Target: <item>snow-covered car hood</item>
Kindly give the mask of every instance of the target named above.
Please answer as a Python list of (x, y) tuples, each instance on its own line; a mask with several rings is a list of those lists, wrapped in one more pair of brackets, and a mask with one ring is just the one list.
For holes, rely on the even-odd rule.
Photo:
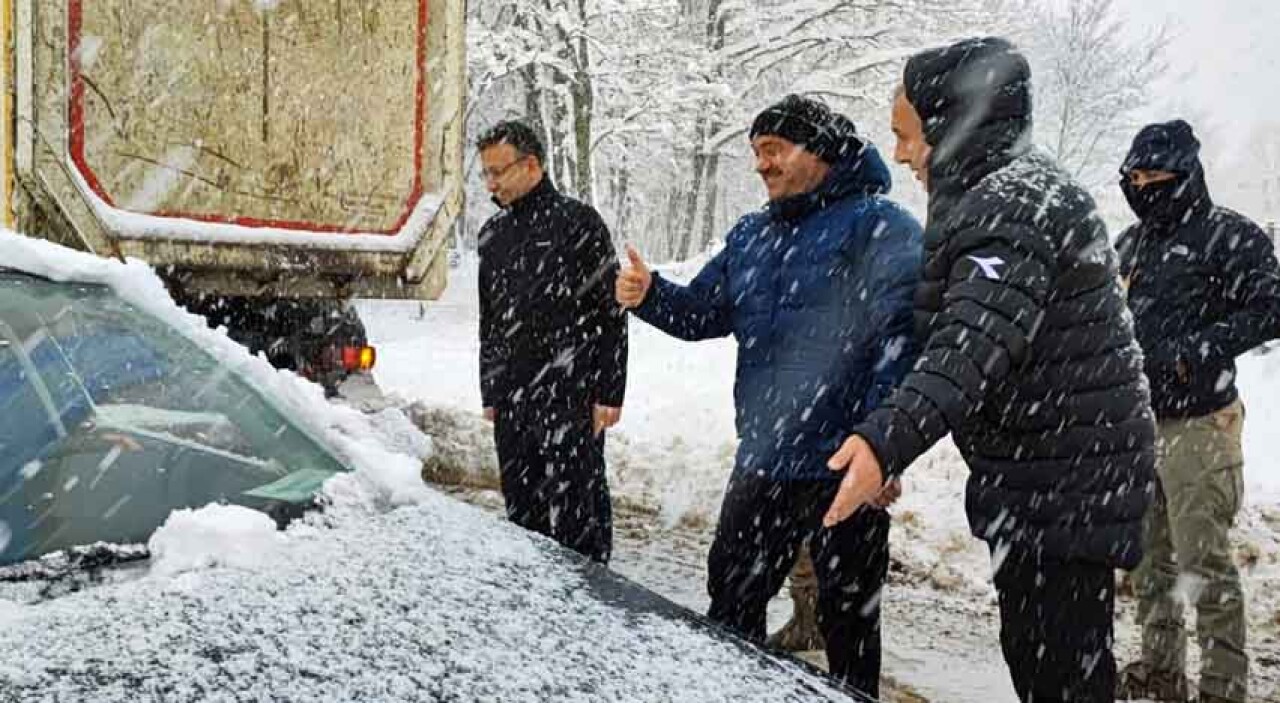
[(420, 504), (375, 516), (339, 510), (294, 525), (259, 559), (171, 575), (155, 566), (145, 578), (98, 587), (42, 603), (0, 606), (0, 700), (42, 701), (233, 700), (311, 701), (851, 701), (858, 700), (803, 665), (773, 656), (720, 632), (670, 603), (544, 540), (431, 490)]

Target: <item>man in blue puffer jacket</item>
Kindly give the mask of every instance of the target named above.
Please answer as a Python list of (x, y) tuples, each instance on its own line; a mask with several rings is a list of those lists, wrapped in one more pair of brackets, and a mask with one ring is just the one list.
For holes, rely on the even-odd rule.
[(889, 514), (871, 508), (829, 530), (820, 522), (839, 485), (825, 464), (851, 430), (893, 388), (913, 362), (912, 301), (921, 261), (921, 227), (910, 214), (884, 197), (891, 185), (889, 170), (873, 146), (859, 137), (850, 121), (817, 101), (790, 96), (758, 115), (749, 132), (758, 170), (769, 192), (769, 205), (742, 218), (728, 234), (725, 246), (686, 287), (651, 274), (634, 249), (616, 285), (618, 301), (642, 319), (672, 335), (690, 341), (734, 335), (739, 345), (735, 386), (736, 425), (740, 442), (708, 562), (709, 617), (758, 642), (765, 637), (767, 603), (779, 590), (801, 544), (808, 539), (819, 582), (818, 619), (833, 674), (869, 694), (877, 695), (880, 664), (879, 598), (887, 574)]

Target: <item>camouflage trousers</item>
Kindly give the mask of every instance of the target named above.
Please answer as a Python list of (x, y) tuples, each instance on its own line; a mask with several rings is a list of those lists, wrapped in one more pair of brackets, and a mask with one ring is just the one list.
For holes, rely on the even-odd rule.
[(1247, 699), (1248, 660), (1245, 650), (1246, 632), (1245, 604), (1238, 571), (1233, 561), (1229, 533), (1241, 505), (1243, 490), (1243, 458), (1241, 442), (1244, 417), (1243, 405), (1238, 401), (1208, 416), (1159, 422), (1157, 493), (1146, 518), (1144, 534), (1145, 557), (1133, 575), (1139, 602), (1143, 661), (1151, 670), (1179, 675), (1185, 673), (1187, 637), (1183, 622), (1185, 602), (1195, 604), (1197, 639), (1202, 651), (1200, 691), (1235, 702)]
[(790, 598), (792, 599), (793, 611), (790, 619), (782, 629), (770, 635), (766, 642), (767, 646), (793, 652), (819, 650), (825, 649), (826, 645), (817, 623), (819, 583), (807, 542), (801, 548), (797, 559), (788, 577)]

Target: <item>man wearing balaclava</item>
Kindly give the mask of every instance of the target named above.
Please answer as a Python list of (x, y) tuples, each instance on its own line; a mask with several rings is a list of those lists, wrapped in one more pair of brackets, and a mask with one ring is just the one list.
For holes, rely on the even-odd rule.
[(929, 193), (923, 276), (916, 299), (917, 336), (924, 349), (896, 392), (857, 426), (829, 465), (845, 477), (824, 523), (856, 518), (887, 480), (900, 474), (928, 448), (950, 432), (970, 468), (964, 501), (972, 533), (989, 544), (1001, 621), (1000, 641), (1016, 692), (1023, 701), (1113, 701), (1117, 669), (1112, 652), (1116, 567), (1132, 568), (1140, 560), (1142, 520), (1153, 483), (1155, 426), (1140, 358), (1119, 282), (1117, 257), (1091, 197), (1047, 156), (1031, 148), (1031, 78), (1027, 60), (1007, 41), (987, 37), (921, 53), (909, 59), (894, 106), (895, 160), (910, 165)]
[(1189, 124), (1180, 120), (1147, 126), (1138, 133), (1121, 168), (1120, 185), (1139, 222), (1125, 231), (1118, 242), (1123, 275), (1151, 387), (1159, 434), (1156, 497), (1147, 519), (1144, 560), (1134, 575), (1142, 634), (1142, 658), (1124, 669), (1119, 693), (1124, 699), (1187, 700), (1186, 646), (1179, 578), (1195, 577), (1196, 630), (1201, 649), (1200, 701), (1246, 701), (1247, 692), (1246, 622), (1240, 578), (1232, 560), (1229, 533), (1241, 504), (1243, 459), (1241, 442), (1244, 412), (1235, 382), (1235, 357), (1280, 335), (1280, 272), (1271, 242), (1258, 226), (1239, 214), (1212, 203), (1199, 157), (1200, 144)]
[(760, 113), (749, 130), (756, 168), (768, 192), (768, 205), (739, 219), (719, 251), (687, 286), (652, 273), (636, 251), (628, 247), (630, 262), (617, 279), (617, 299), (639, 318), (669, 334), (690, 341), (734, 335), (738, 348), (734, 395), (739, 443), (708, 560), (709, 618), (759, 643), (765, 640), (767, 603), (780, 589), (802, 543), (808, 542), (818, 580), (818, 625), (825, 642), (831, 673), (874, 697), (878, 691), (881, 655), (879, 602), (887, 573), (889, 516), (881, 508), (893, 498), (894, 489), (879, 496), (879, 506), (835, 528), (824, 528), (820, 521), (840, 482), (824, 464), (846, 434), (890, 391), (913, 361), (911, 303), (920, 264), (920, 226), (910, 214), (884, 197), (890, 188), (890, 172), (873, 146), (857, 135), (852, 122), (818, 101), (791, 95)]

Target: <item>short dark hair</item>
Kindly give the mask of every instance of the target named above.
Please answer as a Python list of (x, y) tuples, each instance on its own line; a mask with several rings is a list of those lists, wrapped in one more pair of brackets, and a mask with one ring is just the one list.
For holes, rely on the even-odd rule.
[(516, 121), (504, 121), (498, 123), (484, 132), (475, 143), (480, 151), (499, 144), (507, 144), (515, 148), (517, 152), (523, 156), (533, 156), (541, 165), (545, 160), (545, 149), (541, 140), (533, 129), (524, 123)]

